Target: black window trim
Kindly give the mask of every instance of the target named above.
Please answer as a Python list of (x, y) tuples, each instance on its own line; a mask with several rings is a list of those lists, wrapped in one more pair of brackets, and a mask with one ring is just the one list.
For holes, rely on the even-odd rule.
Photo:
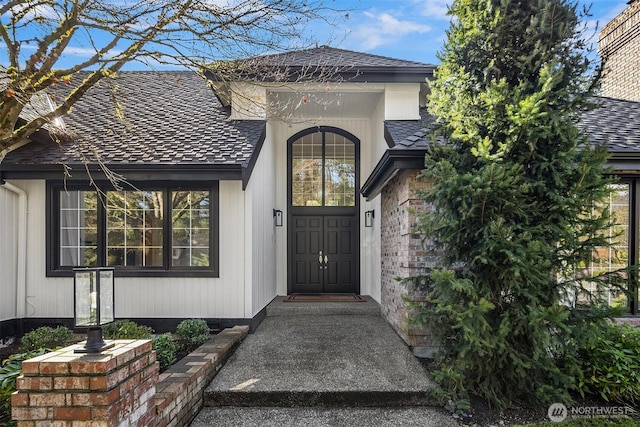
[[(133, 182), (123, 185), (123, 190), (130, 191), (139, 190), (143, 191), (152, 190), (162, 190), (165, 194), (165, 200), (172, 200), (168, 196), (171, 191), (189, 191), (206, 190), (210, 191), (210, 257), (211, 265), (207, 267), (172, 267), (170, 263), (171, 259), (171, 224), (169, 220), (171, 216), (171, 207), (168, 202), (164, 204), (163, 239), (163, 267), (133, 267), (115, 266), (115, 276), (121, 277), (219, 277), (219, 255), (220, 251), (219, 236), (219, 181), (205, 181), (188, 183), (171, 181), (150, 181), (148, 182)], [(60, 191), (73, 190), (97, 191), (96, 187), (101, 191), (112, 191), (116, 189), (110, 182), (97, 182), (93, 184), (55, 180), (46, 182), (46, 277), (69, 277), (73, 276), (72, 266), (59, 266), (59, 242), (60, 204), (58, 195)], [(97, 254), (100, 267), (106, 264), (106, 223), (105, 208), (101, 207), (98, 211), (98, 245)]]

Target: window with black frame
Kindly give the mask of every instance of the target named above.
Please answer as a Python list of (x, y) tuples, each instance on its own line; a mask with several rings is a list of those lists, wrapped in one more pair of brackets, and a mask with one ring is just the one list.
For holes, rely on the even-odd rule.
[[(632, 179), (621, 179), (618, 183), (611, 184), (609, 196), (597, 210), (607, 208), (612, 219), (612, 223), (607, 232), (608, 247), (594, 247), (592, 262), (589, 268), (591, 274), (596, 275), (620, 270), (637, 263), (640, 252), (640, 242), (638, 238), (638, 215), (632, 212), (638, 212), (638, 204), (640, 200), (637, 195), (638, 180)], [(629, 289), (627, 293), (616, 288), (598, 289), (594, 286), (589, 292), (598, 292), (600, 297), (611, 306), (626, 309), (632, 314), (638, 314), (638, 292), (636, 274), (627, 275)]]
[(49, 185), (49, 237), (48, 272), (53, 275), (70, 273), (72, 268), (86, 266), (115, 266), (121, 274), (144, 275), (199, 273), (217, 276), (217, 210), (218, 192), (216, 183), (208, 188), (203, 186), (190, 188), (161, 185), (119, 190), (53, 184)]

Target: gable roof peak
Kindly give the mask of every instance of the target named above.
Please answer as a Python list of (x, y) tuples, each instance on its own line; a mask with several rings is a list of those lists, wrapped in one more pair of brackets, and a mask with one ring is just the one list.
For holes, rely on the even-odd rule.
[(314, 47), (305, 49), (289, 51), (255, 58), (271, 66), (298, 67), (313, 66), (371, 68), (388, 68), (400, 70), (407, 68), (416, 68), (431, 69), (436, 67), (431, 64), (394, 58), (384, 56), (338, 48), (327, 45), (317, 45)]

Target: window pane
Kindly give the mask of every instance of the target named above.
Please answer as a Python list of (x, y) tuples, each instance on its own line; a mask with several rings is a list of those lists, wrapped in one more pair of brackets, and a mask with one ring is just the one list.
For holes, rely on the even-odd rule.
[(97, 266), (97, 193), (92, 191), (60, 191), (59, 195), (60, 207), (60, 221), (59, 225), (60, 235), (59, 261), (61, 266)]
[(172, 209), (172, 266), (183, 267), (187, 266), (196, 267), (210, 267), (209, 251), (210, 245), (209, 239), (210, 233), (209, 223), (210, 199), (209, 191), (171, 191)]
[(356, 176), (355, 167), (355, 148), (354, 143), (342, 136), (334, 133), (325, 133), (325, 206), (355, 206), (355, 180)]
[(107, 264), (115, 266), (163, 266), (163, 191), (108, 191), (107, 196)]
[(293, 206), (322, 206), (323, 201), (322, 182), (322, 133), (315, 133), (305, 136), (292, 144), (292, 200)]
[[(614, 271), (628, 266), (629, 259), (628, 255), (629, 241), (629, 199), (630, 189), (628, 184), (616, 184), (611, 186), (611, 192), (605, 207), (608, 207), (614, 224), (608, 231), (608, 237), (611, 244), (611, 248), (603, 247), (599, 247), (594, 250), (594, 254), (593, 263), (591, 267), (592, 273), (596, 274)], [(627, 307), (627, 299), (625, 294), (613, 289), (605, 291), (604, 297), (610, 305), (615, 306)], [(597, 290), (594, 286), (590, 291), (594, 292)]]

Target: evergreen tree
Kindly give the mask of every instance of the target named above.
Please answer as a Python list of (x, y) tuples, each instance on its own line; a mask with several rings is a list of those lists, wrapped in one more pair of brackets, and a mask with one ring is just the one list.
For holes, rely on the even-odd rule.
[(594, 216), (592, 211), (609, 192), (605, 176), (606, 147), (590, 147), (577, 125), (581, 113), (588, 109), (599, 78), (584, 53), (585, 43), (581, 35), (577, 3), (566, 0), (454, 0), (449, 13), (454, 16), (429, 99), (429, 109), (440, 125), (436, 130), (446, 137), (447, 144), (435, 144), (427, 155), (424, 176), (433, 182), (433, 188), (422, 196), (434, 209), (421, 216), (419, 229), (441, 256), (442, 266), (425, 277), (413, 278), (414, 283), (427, 283), (431, 295), (421, 317), (431, 323), (439, 338), (441, 365), (435, 376), (449, 394), (463, 400), (470, 394), (480, 395), (502, 408), (513, 402), (541, 404), (568, 400), (579, 367), (570, 347), (593, 320), (588, 316), (576, 316), (571, 304), (577, 295), (598, 306), (598, 292), (590, 292), (591, 287), (616, 286), (623, 277), (621, 273), (595, 275), (586, 268), (592, 261), (594, 247), (609, 245), (603, 233), (611, 225), (607, 209)]

